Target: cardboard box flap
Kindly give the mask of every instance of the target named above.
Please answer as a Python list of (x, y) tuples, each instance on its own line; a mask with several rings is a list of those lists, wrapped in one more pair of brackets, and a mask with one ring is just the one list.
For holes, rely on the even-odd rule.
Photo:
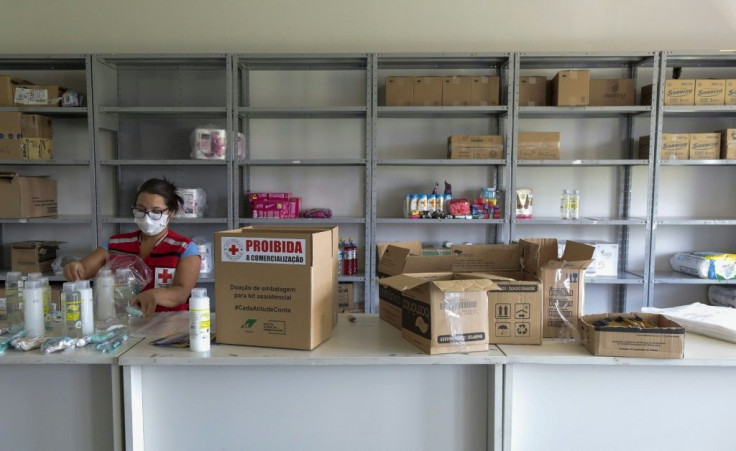
[(422, 243), (418, 241), (407, 241), (405, 242), (377, 243), (377, 252), (379, 260), (381, 259), (386, 250), (389, 245), (408, 249), (412, 252), (409, 252), (414, 255), (422, 255)]
[(53, 248), (58, 249), (61, 244), (66, 243), (63, 241), (26, 241), (20, 242), (12, 243), (12, 247), (18, 249), (32, 249), (40, 247)]
[[(9, 171), (0, 171), (0, 179), (12, 180), (16, 178), (21, 177), (21, 175), (15, 172)], [(49, 175), (35, 175), (33, 177), (44, 178), (48, 178), (51, 176)]]
[(515, 281), (516, 279), (509, 277), (502, 276), (502, 275), (486, 273), (478, 272), (473, 272), (469, 273), (456, 273), (457, 278), (458, 277), (474, 279), (488, 279), (494, 281), (500, 282), (507, 281)]
[(405, 247), (396, 246), (389, 244), (379, 262), (377, 270), (380, 274), (395, 275), (406, 273), (445, 272), (452, 270), (455, 260), (455, 255), (425, 256), (421, 256), (421, 248), (419, 248), (419, 255), (413, 255), (412, 250)]
[(399, 291), (403, 291), (415, 288), (423, 284), (428, 282), (428, 280), (419, 276), (419, 274), (415, 275), (400, 274), (398, 275), (387, 277), (379, 279), (379, 284), (386, 285)]
[(574, 241), (567, 241), (563, 254), (561, 259), (568, 262), (583, 261), (592, 260), (595, 252), (595, 246), (593, 246)]
[(582, 261), (558, 261), (550, 261), (542, 266), (543, 268), (548, 269), (554, 269), (577, 270), (584, 270), (593, 262), (592, 260)]
[(539, 275), (542, 266), (552, 260), (557, 260), (558, 251), (557, 244), (557, 240), (553, 238), (527, 238), (519, 240), (519, 246), (521, 254), (521, 261), (524, 270), (534, 275)]
[(498, 286), (493, 281), (486, 279), (456, 279), (452, 280), (439, 280), (430, 282), (443, 292), (447, 293), (452, 292), (481, 291), (486, 291), (497, 290)]
[(453, 245), (452, 252), (455, 257), (455, 262), (452, 271), (465, 273), (480, 272), (513, 271), (518, 271), (521, 269), (519, 248), (517, 245)]

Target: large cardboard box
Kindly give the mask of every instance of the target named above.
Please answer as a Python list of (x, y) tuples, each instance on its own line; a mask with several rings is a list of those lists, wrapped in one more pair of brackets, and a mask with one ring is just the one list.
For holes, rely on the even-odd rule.
[(664, 101), (664, 105), (694, 105), (695, 95), (695, 79), (669, 79), (665, 81)]
[(471, 94), (472, 82), (471, 77), (465, 76), (444, 76), (442, 79), (442, 105), (449, 106), (469, 106), (471, 101)]
[(542, 76), (521, 76), (519, 82), (519, 106), (546, 106), (548, 97), (548, 81), (546, 77)]
[(732, 128), (718, 131), (721, 135), (721, 152), (720, 157), (723, 159), (736, 159), (736, 128)]
[(414, 106), (441, 106), (442, 104), (443, 82), (442, 81), (443, 77), (435, 76), (414, 77), (413, 102)]
[(0, 159), (49, 159), (53, 157), (52, 123), (50, 117), (12, 112), (2, 112), (0, 116)]
[(592, 106), (626, 106), (635, 104), (635, 92), (633, 79), (590, 79), (590, 100), (589, 104)]
[(63, 242), (57, 241), (25, 241), (11, 244), (11, 270), (20, 272), (24, 274), (31, 272), (38, 272), (45, 273), (51, 271), (51, 266), (57, 255), (57, 250)]
[(499, 105), (500, 99), (500, 78), (497, 76), (473, 76), (471, 79), (471, 93), (470, 106), (494, 106)]
[[(451, 272), (455, 259), (453, 255), (422, 256), (422, 246), (420, 242), (397, 242), (395, 243), (381, 243), (377, 244), (378, 261), (377, 270), (379, 276), (385, 277), (409, 273)], [(379, 317), (396, 328), (401, 329), (401, 322), (402, 308), (401, 293), (390, 286), (379, 284)]]
[[(690, 134), (684, 133), (676, 133), (674, 134), (662, 134), (662, 146), (660, 154), (660, 160), (685, 160), (689, 158)], [(650, 136), (642, 136), (639, 141), (639, 159), (649, 159)]]
[(497, 135), (451, 135), (448, 139), (448, 158), (453, 159), (498, 159), (503, 158), (503, 136)]
[(263, 227), (243, 228), (215, 233), (215, 295), (217, 316), (217, 342), (231, 344), (312, 350), (330, 337), (337, 313), (337, 263), (338, 227)]
[(572, 241), (568, 241), (565, 247), (565, 252), (561, 258), (556, 257), (558, 247), (556, 239), (524, 239), (519, 241), (522, 259), (525, 263), (525, 270), (541, 279), (544, 288), (543, 301), (543, 338), (560, 338), (569, 334), (568, 325), (576, 326), (578, 317), (582, 315), (584, 307), (585, 271), (592, 262), (593, 255), (595, 251), (595, 247)]
[(66, 89), (56, 85), (46, 85), (20, 84), (14, 87), (14, 106), (23, 106), (27, 107), (34, 106), (51, 107), (55, 106), (57, 107), (61, 105), (61, 97)]
[(518, 132), (517, 159), (560, 159), (560, 132)]
[(424, 273), (420, 274), (403, 274), (381, 279), (378, 284), (389, 288), (400, 295), (402, 310), (402, 337), (423, 351), (429, 354), (437, 354), (484, 351), (488, 351), (488, 300), (486, 292), (495, 288), (495, 284), (487, 279), (460, 278), (450, 273)]
[(58, 213), (57, 198), (57, 188), (56, 181), (44, 176), (22, 176), (13, 172), (0, 172), (0, 211), (0, 218), (19, 218), (56, 217)]
[(726, 81), (722, 79), (697, 79), (695, 85), (695, 92), (694, 105), (723, 105), (725, 100), (725, 87)]
[(553, 78), (553, 105), (560, 106), (585, 106), (589, 105), (590, 97), (590, 71), (586, 70), (562, 70)]
[(724, 105), (736, 105), (736, 79), (727, 79), (725, 82), (725, 90)]
[(414, 92), (414, 77), (410, 76), (388, 76), (386, 79), (385, 93), (386, 91), (386, 106), (412, 106), (414, 103), (413, 90)]
[(581, 316), (578, 320), (578, 324), (583, 344), (592, 354), (601, 356), (622, 357), (667, 358), (683, 358), (685, 329), (677, 323), (657, 314), (637, 313), (635, 315), (642, 319), (650, 321), (658, 326), (657, 328), (617, 327), (603, 327), (594, 325), (598, 321), (604, 319), (614, 319), (621, 317), (633, 318), (634, 314), (608, 313)]
[(0, 75), (0, 107), (10, 107), (14, 106), (14, 90), (15, 86), (20, 85), (26, 85), (31, 83), (24, 80), (17, 79), (10, 76), (4, 75)]
[(691, 133), (689, 139), (689, 159), (695, 160), (702, 159), (717, 159), (720, 157), (721, 147), (721, 133)]

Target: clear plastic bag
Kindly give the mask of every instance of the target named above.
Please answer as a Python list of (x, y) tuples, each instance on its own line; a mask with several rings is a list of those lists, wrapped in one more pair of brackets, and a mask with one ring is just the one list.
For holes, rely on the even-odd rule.
[(52, 263), (51, 267), (54, 274), (58, 275), (63, 273), (63, 268), (67, 265), (73, 262), (81, 260), (81, 257), (77, 256), (69, 255), (59, 255)]
[[(226, 130), (214, 124), (204, 124), (195, 128), (190, 136), (191, 152), (191, 158), (196, 159), (215, 159), (224, 160), (226, 157), (226, 152), (229, 135)], [(237, 132), (236, 149), (237, 159), (242, 160), (245, 156), (246, 147), (245, 136), (243, 133)]]
[(137, 293), (144, 289), (152, 280), (152, 270), (140, 257), (133, 255), (126, 254), (110, 253), (103, 268), (109, 269), (114, 273), (119, 269), (130, 269), (132, 275), (134, 279), (135, 291)]
[(182, 197), (183, 203), (177, 212), (175, 217), (184, 218), (204, 218), (207, 207), (207, 195), (203, 188), (178, 188), (176, 191), (178, 195)]

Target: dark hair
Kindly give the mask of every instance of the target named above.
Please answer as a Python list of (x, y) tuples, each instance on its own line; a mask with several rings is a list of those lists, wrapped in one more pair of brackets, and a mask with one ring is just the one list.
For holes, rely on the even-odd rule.
[(162, 179), (153, 178), (144, 182), (140, 187), (136, 196), (136, 200), (141, 193), (155, 194), (161, 196), (164, 200), (167, 208), (175, 214), (183, 203), (183, 199), (176, 191), (176, 186), (171, 182), (164, 178)]

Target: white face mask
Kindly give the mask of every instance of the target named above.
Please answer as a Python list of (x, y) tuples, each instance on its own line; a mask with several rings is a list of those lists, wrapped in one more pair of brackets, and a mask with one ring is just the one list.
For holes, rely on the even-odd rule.
[(169, 219), (169, 215), (163, 215), (160, 219), (156, 220), (152, 220), (147, 214), (142, 218), (134, 218), (135, 222), (143, 233), (149, 236), (154, 236), (164, 230), (167, 225)]

